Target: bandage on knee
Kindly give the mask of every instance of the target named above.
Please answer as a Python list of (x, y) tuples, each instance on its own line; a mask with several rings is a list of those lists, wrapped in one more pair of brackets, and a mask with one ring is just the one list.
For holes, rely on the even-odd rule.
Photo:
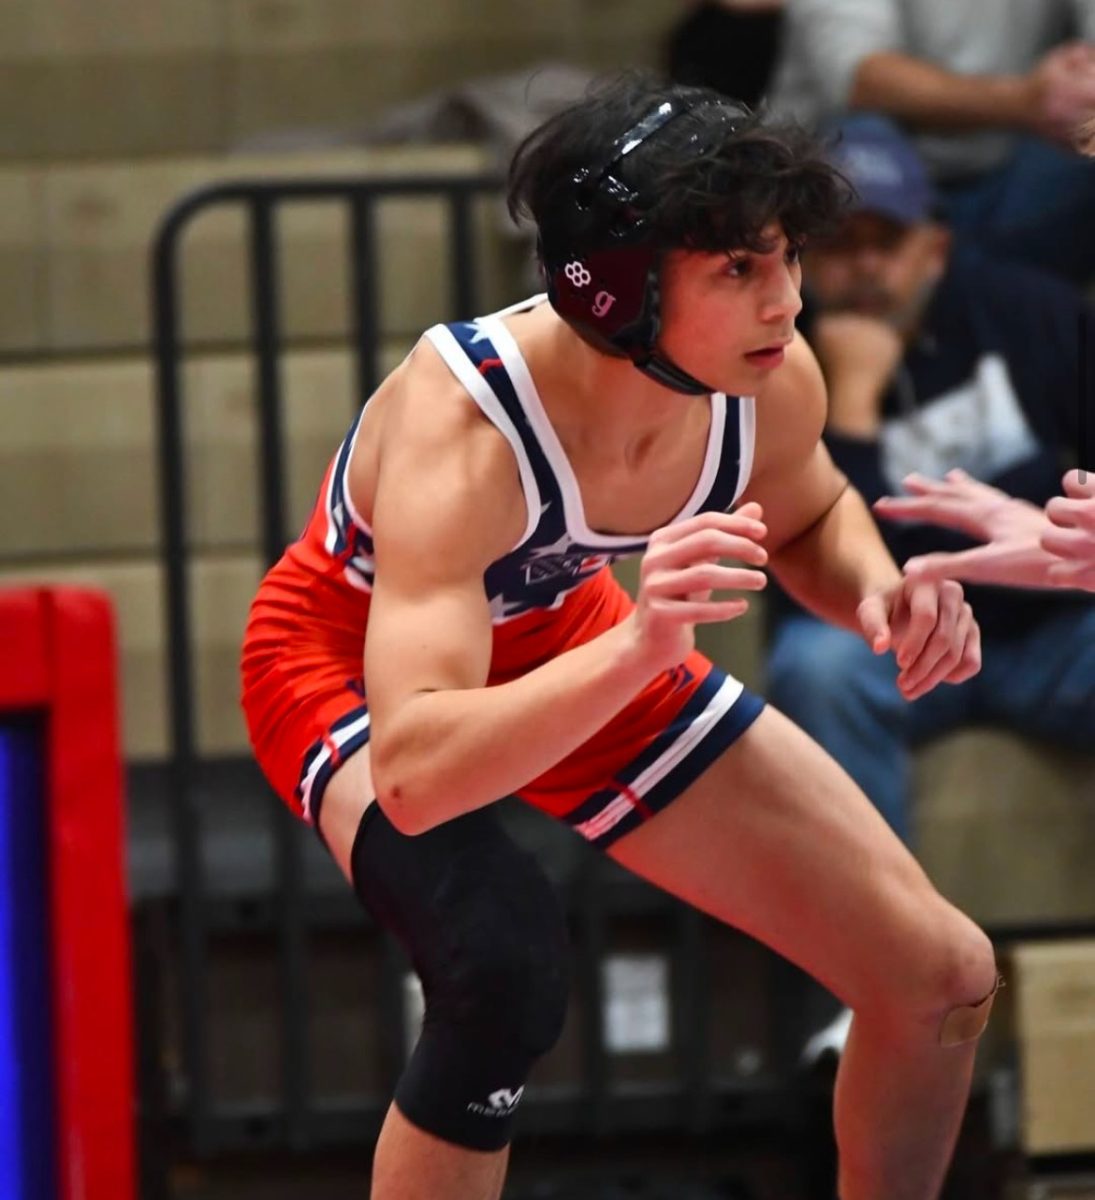
[(975, 1004), (957, 1007), (949, 1011), (942, 1023), (940, 1033), (940, 1045), (945, 1048), (957, 1046), (979, 1039), (987, 1026), (995, 996), (1004, 983), (1003, 976), (998, 976), (993, 988), (987, 996)]

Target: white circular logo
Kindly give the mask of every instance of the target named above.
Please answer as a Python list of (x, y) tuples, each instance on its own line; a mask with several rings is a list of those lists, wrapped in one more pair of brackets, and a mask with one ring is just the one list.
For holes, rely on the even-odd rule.
[(581, 261), (572, 261), (565, 267), (564, 272), (567, 279), (577, 288), (584, 288), (592, 282), (592, 275)]

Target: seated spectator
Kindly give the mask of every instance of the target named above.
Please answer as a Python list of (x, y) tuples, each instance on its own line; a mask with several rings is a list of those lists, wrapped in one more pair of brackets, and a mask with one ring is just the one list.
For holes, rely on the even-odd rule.
[[(833, 156), (859, 192), (856, 208), (831, 243), (810, 247), (805, 266), (809, 314), (805, 327), (828, 381), (830, 410), (826, 439), (834, 459), (870, 503), (898, 490), (909, 473), (938, 478), (954, 467), (1040, 507), (1059, 491), (1059, 456), (1076, 448), (1080, 423), (1077, 336), (1083, 306), (1073, 288), (1027, 268), (994, 260), (956, 241), (933, 219), (930, 185), (913, 147), (885, 118), (861, 116), (848, 120)], [(968, 724), (991, 722), (1065, 745), (1088, 746), (1095, 723), (1095, 603), (1081, 593), (1031, 593), (970, 587), (968, 594), (984, 633), (984, 669), (976, 680), (920, 698), (914, 686), (903, 697), (894, 688), (896, 666), (852, 634), (823, 624), (772, 593), (769, 696), (843, 764), (902, 837), (909, 840), (907, 797), (910, 747)], [(973, 544), (953, 531), (886, 523), (884, 533), (898, 561)]]
[[(885, 118), (863, 115), (847, 119), (832, 156), (858, 191), (856, 205), (832, 242), (812, 245), (805, 254), (805, 329), (827, 378), (831, 406), (825, 439), (837, 464), (870, 503), (898, 490), (912, 473), (939, 478), (955, 467), (999, 487), (1040, 509), (1059, 491), (1059, 454), (1076, 451), (1080, 421), (1077, 337), (1083, 307), (1076, 291), (1059, 280), (971, 249), (933, 218), (933, 191), (915, 147)], [(821, 623), (769, 585), (768, 696), (840, 761), (902, 838), (911, 841), (908, 805), (911, 750), (929, 740), (974, 724), (994, 724), (1059, 745), (1087, 749), (1095, 723), (1095, 601), (1082, 593), (1011, 591), (969, 586), (966, 592), (984, 631), (983, 672), (972, 681), (921, 696), (914, 680), (903, 696), (895, 686), (898, 667), (852, 633)], [(798, 1009), (811, 1014), (814, 1033), (805, 1043), (803, 1061), (809, 1064), (842, 1049), (851, 1018), (834, 1000), (803, 979), (796, 982)], [(882, 530), (897, 561), (971, 546), (972, 540), (951, 529), (885, 522)]]
[(852, 109), (887, 113), (916, 134), (920, 149), (939, 188), (951, 225), (995, 254), (1005, 253), (1084, 284), (1095, 276), (1095, 166), (1075, 153), (1077, 127), (1095, 107), (1095, 0), (996, 0), (989, 17), (981, 0), (788, 0), (782, 59), (773, 88), (773, 106), (807, 123), (823, 123)]
[(904, 481), (910, 495), (880, 498), (874, 506), (876, 512), (890, 519), (916, 520), (966, 532), (984, 544), (969, 550), (932, 553), (906, 561), (905, 573), (926, 579), (953, 579), (1015, 587), (1074, 588), (1095, 592), (1095, 473), (1072, 470), (1063, 480), (1064, 496), (1051, 499), (1044, 510), (970, 478), (960, 471), (951, 471), (943, 481), (911, 476)]
[(670, 29), (665, 48), (667, 73), (677, 83), (709, 87), (755, 108), (766, 94), (777, 59), (783, 28), (785, 0), (691, 0), (683, 17)]

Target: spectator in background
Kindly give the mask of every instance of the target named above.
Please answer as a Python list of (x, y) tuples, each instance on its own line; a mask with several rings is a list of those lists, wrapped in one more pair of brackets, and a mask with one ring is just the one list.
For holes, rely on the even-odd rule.
[[(1069, 285), (1021, 266), (996, 261), (958, 242), (932, 218), (931, 185), (912, 144), (886, 119), (864, 114), (846, 121), (833, 157), (860, 194), (855, 208), (832, 243), (811, 246), (806, 259), (807, 332), (828, 381), (830, 405), (826, 439), (835, 461), (870, 503), (896, 490), (911, 472), (936, 478), (957, 467), (1041, 508), (1059, 489), (1059, 456), (1076, 445), (1080, 417), (1077, 339), (1082, 303)], [(984, 670), (977, 680), (923, 698), (914, 679), (901, 697), (893, 687), (895, 667), (847, 632), (824, 626), (775, 593), (772, 597), (768, 695), (846, 768), (902, 838), (909, 840), (907, 805), (909, 747), (969, 723), (992, 722), (1063, 744), (1087, 747), (1095, 724), (1095, 604), (1085, 595), (968, 589), (985, 638)], [(953, 532), (889, 523), (883, 531), (897, 560), (973, 544)]]
[(1083, 284), (1095, 276), (1095, 166), (1075, 153), (1077, 127), (1095, 105), (1095, 0), (884, 0), (788, 0), (783, 57), (773, 88), (773, 107), (808, 124), (825, 122), (851, 109), (885, 112), (915, 132), (920, 149), (942, 194), (950, 224), (992, 251), (1017, 257)]
[[(933, 218), (933, 189), (913, 144), (888, 119), (864, 113), (846, 120), (832, 155), (859, 195), (837, 238), (807, 249), (802, 324), (826, 375), (830, 400), (826, 441), (836, 464), (870, 503), (895, 490), (912, 473), (938, 477), (958, 467), (1040, 507), (1059, 490), (1059, 453), (1076, 445), (1080, 420), (1077, 338), (1082, 302), (1070, 285), (1026, 267), (996, 260), (956, 239)], [(1057, 744), (1087, 748), (1095, 725), (1095, 598), (1078, 593), (1006, 592), (971, 585), (966, 591), (984, 632), (984, 670), (977, 679), (940, 693), (923, 694), (913, 678), (901, 695), (894, 686), (896, 668), (853, 634), (823, 625), (770, 585), (767, 695), (847, 769), (903, 840), (911, 841), (908, 802), (911, 750), (921, 743), (968, 725), (992, 723)], [(851, 1017), (808, 982), (797, 1003), (817, 1031), (805, 1044), (804, 1063), (842, 1050)], [(973, 544), (953, 531), (886, 522), (883, 532), (896, 561)]]
[(785, 0), (692, 0), (686, 13), (671, 30), (666, 43), (666, 65), (669, 77), (678, 83), (709, 87), (755, 108), (766, 94), (777, 59), (783, 30)]

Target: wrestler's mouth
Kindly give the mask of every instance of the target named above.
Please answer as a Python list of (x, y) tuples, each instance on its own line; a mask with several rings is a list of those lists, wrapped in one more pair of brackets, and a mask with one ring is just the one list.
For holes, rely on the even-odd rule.
[(754, 365), (762, 367), (774, 367), (780, 365), (785, 359), (785, 348), (788, 343), (774, 343), (776, 344), (745, 353), (745, 358)]

